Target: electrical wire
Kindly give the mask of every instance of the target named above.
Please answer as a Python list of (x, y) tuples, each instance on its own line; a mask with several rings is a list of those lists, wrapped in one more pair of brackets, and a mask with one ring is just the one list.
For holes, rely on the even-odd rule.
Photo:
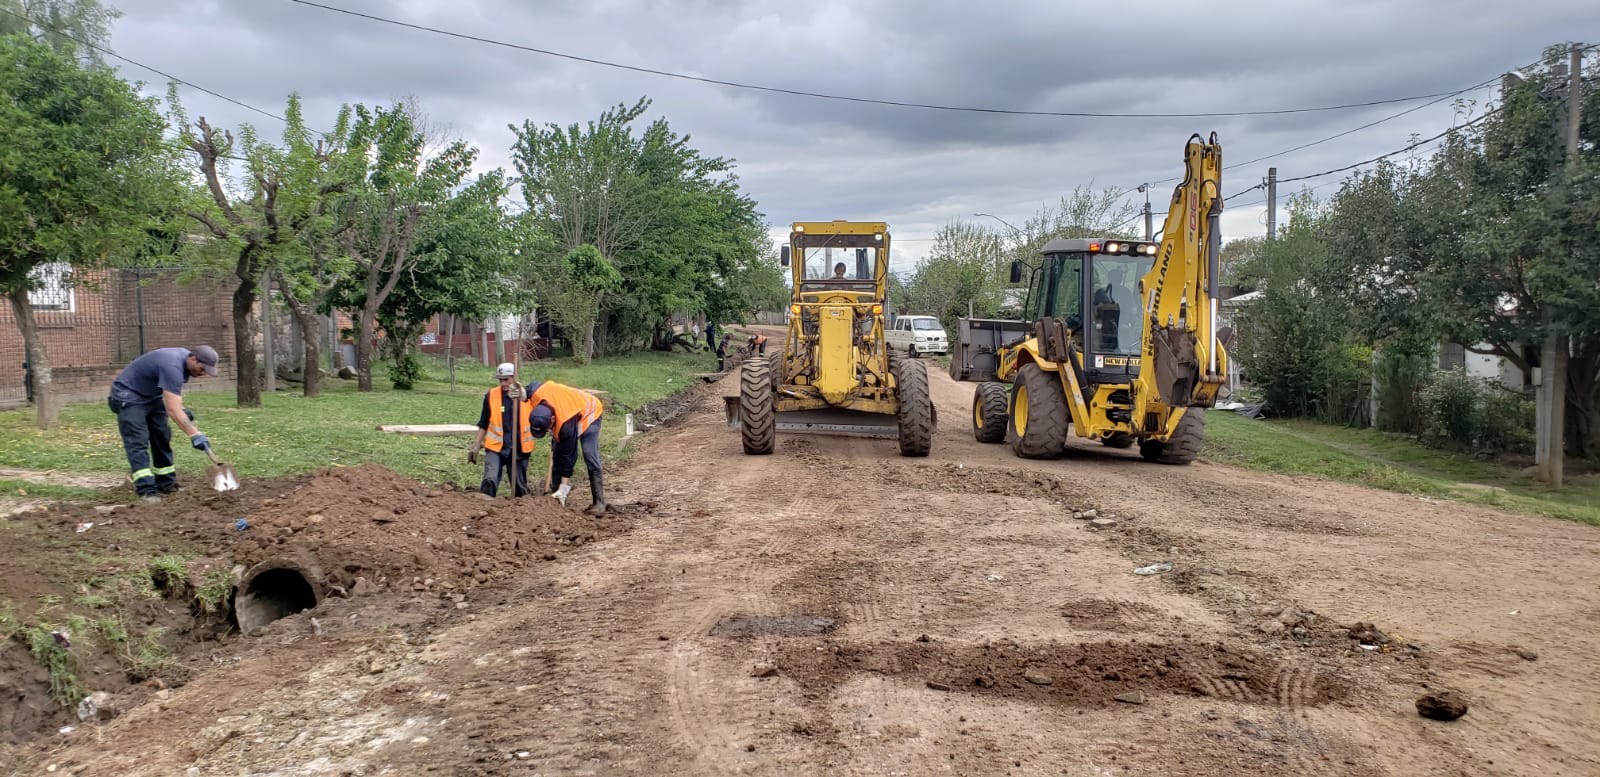
[(38, 27), (59, 35), (98, 52), (164, 77), (235, 105), (286, 123), (288, 120), (282, 116), (220, 93), (182, 78), (124, 56), (108, 48), (80, 39), (57, 27), (40, 22), (25, 15), (0, 7), (0, 12), (25, 21)]
[(1120, 113), (1073, 111), (1045, 111), (971, 106), (957, 106), (842, 95), (732, 81), (622, 63), (499, 40), (337, 7), (309, 0), (287, 0), (293, 3), (330, 12), (437, 35), (610, 68), (725, 87), (819, 99), (917, 109), (1008, 115), (1095, 118), (1192, 118), (1284, 115), (1341, 110), (1447, 97), (1460, 92), (1446, 92), (1335, 105), (1247, 111), (1171, 113)]

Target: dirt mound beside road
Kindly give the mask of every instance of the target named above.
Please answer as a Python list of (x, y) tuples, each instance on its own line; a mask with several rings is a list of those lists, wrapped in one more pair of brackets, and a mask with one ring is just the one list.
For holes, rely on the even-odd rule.
[[(9, 519), (2, 536), (8, 553), (0, 554), (0, 613), (8, 641), (0, 644), (0, 691), (26, 711), (8, 720), (11, 743), (78, 720), (71, 710), (91, 690), (118, 696), (118, 709), (125, 711), (159, 689), (186, 684), (204, 655), (242, 650), (238, 626), (252, 629), (333, 598), (350, 597), (358, 608), (364, 596), (389, 591), (455, 596), (514, 577), (528, 566), (556, 558), (562, 551), (622, 531), (654, 505), (614, 505), (607, 517), (592, 518), (543, 496), (490, 500), (477, 493), (427, 485), (371, 464), (273, 480), (249, 480), (235, 492), (217, 493), (197, 483), (157, 503), (115, 506), (63, 502)], [(63, 652), (29, 656), (31, 639), (49, 640), (52, 632), (60, 633)], [(59, 667), (53, 675), (39, 666), (48, 659)]]

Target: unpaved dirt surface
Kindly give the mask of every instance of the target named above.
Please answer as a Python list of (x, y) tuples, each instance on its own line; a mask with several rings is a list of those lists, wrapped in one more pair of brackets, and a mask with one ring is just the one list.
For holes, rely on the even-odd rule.
[[(629, 464), (609, 477), (612, 502), (639, 506), (615, 519), (616, 531), (482, 585), (462, 608), (421, 591), (342, 599), (282, 621), (176, 690), (84, 733), (54, 737), (21, 753), (20, 772), (90, 775), (377, 774), (531, 775), (694, 774), (997, 775), (1600, 775), (1600, 532), (1583, 525), (1207, 464), (1165, 468), (1098, 445), (1075, 444), (1064, 459), (1037, 463), (973, 441), (967, 423), (973, 386), (930, 373), (942, 424), (930, 458), (900, 459), (892, 442), (782, 435), (774, 456), (745, 457), (714, 392), (641, 442)], [(1418, 716), (1416, 699), (1449, 690), (1471, 704), (1464, 718), (1442, 723)], [(1172, 571), (1141, 577), (1133, 569), (1170, 560)], [(1090, 508), (1114, 526), (1072, 517)], [(409, 580), (399, 561), (387, 578)], [(736, 372), (718, 386), (735, 392)]]

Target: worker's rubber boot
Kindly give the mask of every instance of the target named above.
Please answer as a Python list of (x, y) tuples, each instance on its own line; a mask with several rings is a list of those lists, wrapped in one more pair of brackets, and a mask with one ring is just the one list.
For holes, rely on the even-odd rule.
[(603, 490), (602, 476), (600, 472), (588, 472), (594, 502), (582, 512), (587, 515), (600, 516), (606, 512), (606, 505)]

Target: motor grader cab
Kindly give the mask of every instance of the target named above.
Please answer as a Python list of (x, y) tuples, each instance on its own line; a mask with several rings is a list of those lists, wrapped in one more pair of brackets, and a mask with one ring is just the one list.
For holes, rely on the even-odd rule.
[[(1114, 239), (1054, 239), (1044, 246), (1038, 266), (1012, 265), (1012, 282), (1019, 283), (1030, 269), (1023, 330), (1015, 322), (963, 321), (957, 352), (967, 369), (985, 378), (975, 392), (972, 417), (975, 439), (988, 443), (1010, 442), (1018, 457), (1047, 458), (1063, 454), (1069, 432), (1120, 449), (1137, 444), (1145, 460), (1186, 465), (1196, 458), (1204, 435), (1204, 408), (1213, 406), (1227, 374), (1226, 346), (1232, 331), (1216, 329), (1222, 198), (1220, 192), (1221, 150), (1214, 133), (1208, 142), (1195, 134), (1185, 147), (1185, 180), (1175, 188), (1160, 242)], [(996, 333), (1006, 341), (990, 349), (970, 342), (969, 332)]]
[(764, 358), (751, 358), (743, 362), (736, 416), (730, 401), (730, 420), (738, 424), (746, 454), (771, 454), (778, 431), (850, 435), (897, 439), (902, 456), (925, 456), (930, 452), (935, 420), (924, 363), (888, 351), (884, 330), (890, 235), (885, 222), (793, 222), (789, 243), (781, 248), (781, 264), (793, 271), (787, 333), (781, 348)]

